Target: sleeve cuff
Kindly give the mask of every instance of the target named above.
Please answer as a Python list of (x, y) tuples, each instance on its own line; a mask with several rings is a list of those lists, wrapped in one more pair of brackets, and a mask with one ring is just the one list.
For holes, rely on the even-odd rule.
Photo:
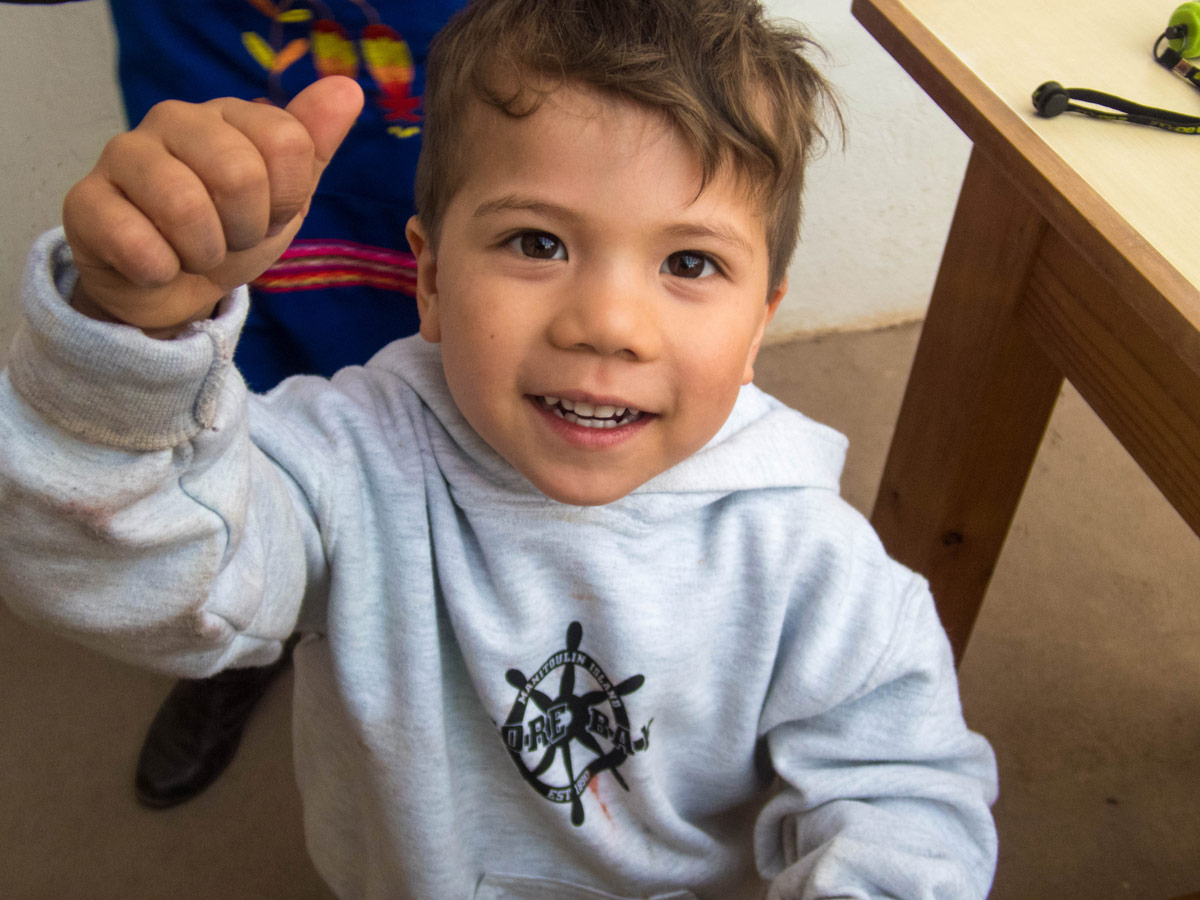
[(22, 290), (26, 318), (11, 347), (8, 365), (12, 384), (21, 397), (47, 421), (86, 441), (132, 451), (163, 450), (187, 441), (214, 424), (225, 379), (238, 376), (231, 359), (248, 307), (248, 291), (243, 285), (219, 303), (216, 317), (193, 325), (176, 338), (165, 342), (147, 337), (138, 328), (96, 321), (73, 310), (67, 300), (77, 278), (70, 249), (60, 228), (42, 235), (31, 250)]

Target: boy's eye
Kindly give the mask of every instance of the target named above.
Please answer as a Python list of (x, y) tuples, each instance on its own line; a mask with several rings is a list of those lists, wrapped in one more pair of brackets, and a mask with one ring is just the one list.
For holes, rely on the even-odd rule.
[(565, 247), (560, 240), (550, 233), (535, 231), (527, 231), (514, 236), (509, 243), (510, 247), (525, 256), (536, 259), (566, 259)]
[(678, 277), (694, 279), (715, 274), (719, 271), (711, 258), (702, 253), (690, 251), (680, 251), (669, 255), (664, 262), (661, 271)]

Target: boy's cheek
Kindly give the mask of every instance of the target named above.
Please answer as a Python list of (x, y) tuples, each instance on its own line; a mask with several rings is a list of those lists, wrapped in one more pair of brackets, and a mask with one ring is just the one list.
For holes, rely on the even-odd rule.
[(437, 295), (418, 296), (418, 311), (420, 322), (419, 332), (423, 339), (431, 343), (441, 343), (441, 335), (440, 320), (438, 312)]

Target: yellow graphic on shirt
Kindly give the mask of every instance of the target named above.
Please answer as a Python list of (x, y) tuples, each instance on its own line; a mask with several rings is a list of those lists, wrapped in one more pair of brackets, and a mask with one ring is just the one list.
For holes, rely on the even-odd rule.
[(281, 73), (306, 54), (309, 48), (309, 42), (305, 39), (295, 39), (288, 43), (282, 50), (277, 52), (257, 33), (248, 32), (242, 35), (243, 44), (254, 59), (267, 71), (276, 74)]
[(311, 48), (314, 65), (320, 76), (341, 75), (356, 79), (358, 74), (358, 56), (345, 28), (330, 20), (319, 20), (313, 24), (311, 32)]

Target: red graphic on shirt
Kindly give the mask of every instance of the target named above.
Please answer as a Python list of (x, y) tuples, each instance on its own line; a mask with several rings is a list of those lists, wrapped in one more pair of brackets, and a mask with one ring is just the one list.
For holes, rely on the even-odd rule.
[(410, 96), (410, 90), (414, 77), (414, 65), (411, 51), (408, 45), (394, 29), (384, 24), (373, 24), (364, 29), (360, 42), (367, 68), (382, 94), (380, 101), (385, 110), (385, 119), (415, 122), (421, 120), (416, 111), (421, 98)]

